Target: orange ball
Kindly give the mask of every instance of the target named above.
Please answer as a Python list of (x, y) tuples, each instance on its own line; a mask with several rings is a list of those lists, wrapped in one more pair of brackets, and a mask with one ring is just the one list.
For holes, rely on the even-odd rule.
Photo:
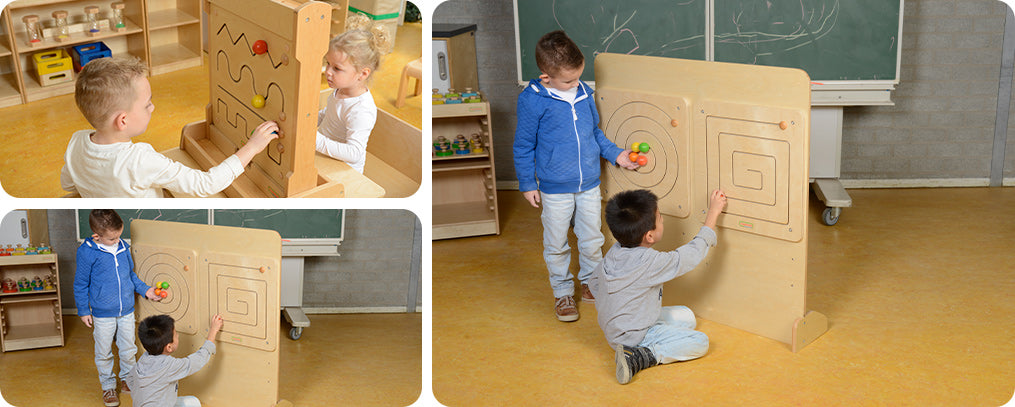
[(630, 161), (635, 162), (639, 159), (639, 155), (637, 152), (633, 152), (629, 154), (629, 157)]

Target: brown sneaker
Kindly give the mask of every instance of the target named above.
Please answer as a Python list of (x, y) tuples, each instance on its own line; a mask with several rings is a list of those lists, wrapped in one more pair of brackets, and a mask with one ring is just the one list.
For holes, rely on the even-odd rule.
[(566, 322), (571, 322), (579, 319), (579, 314), (572, 296), (568, 295), (562, 297), (556, 298), (555, 305), (555, 312), (559, 321)]
[(582, 294), (581, 298), (582, 302), (591, 303), (595, 303), (595, 297), (591, 292), (587, 284), (581, 284), (582, 290)]
[(115, 389), (103, 390), (103, 397), (104, 405), (108, 407), (112, 407), (119, 406), (120, 402)]
[(121, 385), (120, 392), (122, 394), (129, 394), (131, 391), (126, 381), (121, 381)]

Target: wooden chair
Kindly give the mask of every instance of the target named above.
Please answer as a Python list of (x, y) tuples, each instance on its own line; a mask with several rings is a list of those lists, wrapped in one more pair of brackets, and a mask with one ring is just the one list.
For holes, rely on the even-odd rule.
[(398, 95), (395, 104), (394, 104), (396, 108), (401, 108), (405, 103), (405, 88), (410, 77), (415, 78), (415, 88), (412, 96), (417, 96), (421, 94), (422, 82), (422, 65), (421, 58), (419, 58), (409, 62), (404, 66), (400, 80), (398, 91)]

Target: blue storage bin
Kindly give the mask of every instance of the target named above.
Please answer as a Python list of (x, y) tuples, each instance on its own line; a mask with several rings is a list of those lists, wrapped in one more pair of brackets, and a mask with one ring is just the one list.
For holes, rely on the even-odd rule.
[(111, 50), (102, 42), (97, 42), (73, 46), (72, 53), (73, 65), (76, 72), (80, 72), (83, 66), (94, 59), (105, 57), (111, 57)]

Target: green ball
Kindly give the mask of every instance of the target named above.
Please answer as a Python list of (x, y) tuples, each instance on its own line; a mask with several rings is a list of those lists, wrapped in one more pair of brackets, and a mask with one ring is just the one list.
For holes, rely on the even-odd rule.
[(650, 149), (649, 143), (643, 142), (639, 145), (639, 148), (640, 152), (645, 153), (647, 153)]
[(161, 289), (168, 289), (169, 287), (169, 283), (167, 282), (162, 282), (161, 287)]

